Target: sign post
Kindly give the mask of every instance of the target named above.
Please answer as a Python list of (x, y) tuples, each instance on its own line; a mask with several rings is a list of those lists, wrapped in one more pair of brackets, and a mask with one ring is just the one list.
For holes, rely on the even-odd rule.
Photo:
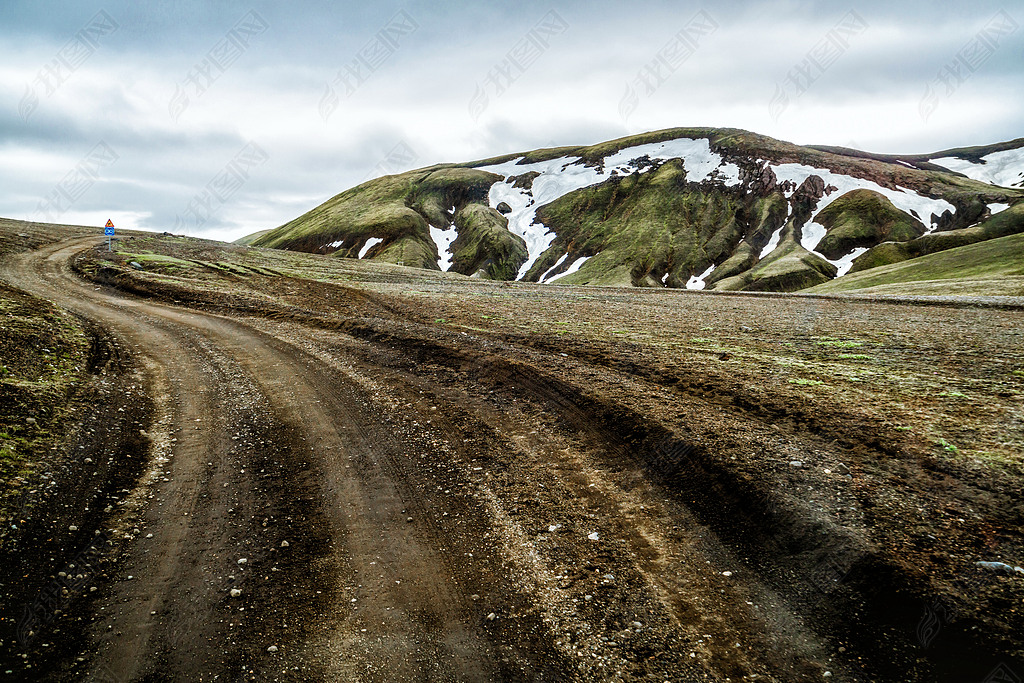
[(104, 231), (105, 236), (107, 236), (108, 240), (108, 251), (112, 251), (111, 239), (115, 233), (115, 229), (112, 220), (108, 219), (105, 226)]

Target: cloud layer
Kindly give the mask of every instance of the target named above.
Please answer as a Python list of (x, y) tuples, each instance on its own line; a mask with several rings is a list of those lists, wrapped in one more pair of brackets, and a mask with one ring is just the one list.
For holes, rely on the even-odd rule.
[(60, 12), (24, 0), (7, 0), (0, 12), (0, 215), (100, 225), (111, 216), (120, 227), (182, 232), (228, 240), (290, 220), (341, 190), (374, 176), (445, 161), (462, 161), (544, 146), (589, 143), (646, 130), (689, 125), (740, 127), (799, 143), (853, 146), (879, 152), (925, 152), (1022, 136), (1024, 13), (1011, 5), (862, 2), (845, 7), (809, 2), (713, 3), (646, 2), (391, 3), (165, 2), (156, 10), (128, 1), (64, 2)]

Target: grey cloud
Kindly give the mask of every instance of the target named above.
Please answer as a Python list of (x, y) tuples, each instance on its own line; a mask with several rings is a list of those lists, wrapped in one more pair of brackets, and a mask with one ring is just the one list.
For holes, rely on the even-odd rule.
[[(393, 147), (404, 142), (416, 153), (410, 167), (481, 158), (544, 146), (592, 143), (651, 128), (693, 125), (729, 125), (806, 143), (847, 144), (854, 140), (874, 151), (922, 152), (1021, 136), (1024, 112), (1006, 102), (1024, 87), (1020, 58), (1024, 27), (1014, 33), (925, 123), (916, 108), (927, 84), (989, 18), (1004, 7), (1024, 26), (1024, 11), (997, 2), (959, 3), (868, 1), (849, 5), (793, 0), (759, 3), (730, 0), (707, 4), (662, 0), (637, 3), (529, 0), (514, 3), (414, 0), (384, 3), (172, 0), (155, 4), (120, 0), (68, 0), (59, 12), (27, 0), (6, 0), (0, 8), (0, 49), (17, 45), (46, 60), (101, 8), (115, 17), (121, 26), (66, 87), (88, 92), (73, 106), (64, 95), (46, 100), (27, 124), (17, 113), (25, 82), (10, 76), (0, 82), (0, 154), (26, 149), (65, 160), (68, 170), (99, 140), (107, 141), (121, 156), (74, 207), (83, 211), (119, 210), (153, 215), (143, 227), (169, 230), (190, 200), (251, 140), (269, 157), (201, 228), (202, 234), (219, 235), (273, 227), (371, 175)], [(768, 105), (780, 80), (851, 6), (870, 26), (778, 122), (768, 116)], [(703, 7), (720, 25), (695, 54), (624, 120), (618, 108), (626, 86), (685, 22)], [(536, 21), (553, 8), (570, 28), (474, 121), (468, 108), (477, 86)], [(175, 121), (168, 103), (185, 76), (247, 11), (255, 10), (270, 27)], [(400, 9), (419, 24), (351, 96), (339, 96), (338, 107), (325, 122), (317, 110), (326, 86)], [(63, 165), (48, 174), (19, 173), (0, 161), (0, 215), (25, 215), (60, 179)], [(838, 111), (856, 114), (857, 130), (827, 120)], [(880, 112), (897, 119), (870, 125)]]

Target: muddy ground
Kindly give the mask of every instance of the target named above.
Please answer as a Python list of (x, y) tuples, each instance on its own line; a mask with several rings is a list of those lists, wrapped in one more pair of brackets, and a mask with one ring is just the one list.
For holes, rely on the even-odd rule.
[[(1024, 311), (1011, 300), (915, 302), (500, 284), (392, 266), (226, 246), (173, 236), (127, 238), (113, 255), (81, 232), (2, 224), (0, 279), (79, 315), (105, 353), (88, 382), (104, 389), (80, 418), (98, 436), (80, 444), (71, 433), (50, 460), (80, 475), (62, 475), (59, 495), (4, 542), (2, 672), (11, 680), (696, 681), (1012, 681), (1024, 678), (1024, 590), (1021, 480), (1024, 467)], [(975, 563), (1007, 562), (1009, 573)]]

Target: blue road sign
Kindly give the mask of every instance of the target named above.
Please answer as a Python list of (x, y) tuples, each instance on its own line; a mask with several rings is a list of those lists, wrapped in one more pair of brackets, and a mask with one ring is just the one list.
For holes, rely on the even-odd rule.
[(116, 230), (112, 227), (106, 227), (105, 226), (104, 231), (105, 236), (114, 236)]

